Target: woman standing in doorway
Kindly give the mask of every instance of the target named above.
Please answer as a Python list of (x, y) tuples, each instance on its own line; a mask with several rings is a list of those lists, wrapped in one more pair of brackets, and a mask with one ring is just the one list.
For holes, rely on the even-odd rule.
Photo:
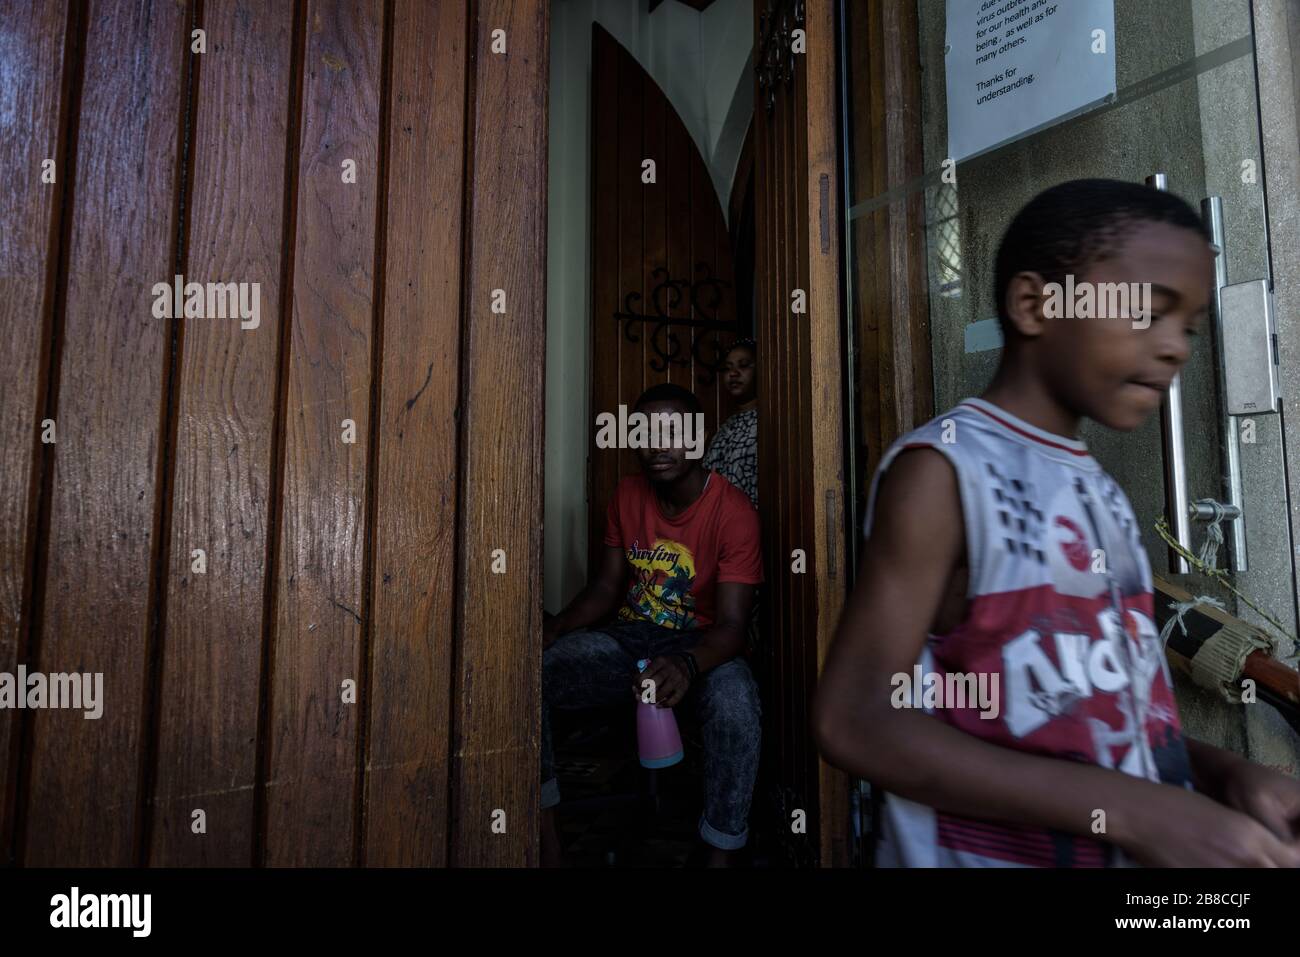
[(747, 495), (756, 508), (757, 504), (757, 415), (756, 343), (751, 337), (732, 343), (725, 356), (722, 371), (724, 387), (740, 405), (739, 411), (728, 418), (717, 431), (704, 458), (704, 468), (716, 471)]

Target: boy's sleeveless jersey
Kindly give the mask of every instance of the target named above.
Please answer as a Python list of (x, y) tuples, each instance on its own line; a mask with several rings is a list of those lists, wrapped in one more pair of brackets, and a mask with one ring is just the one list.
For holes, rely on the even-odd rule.
[[(963, 731), (1003, 747), (1115, 769), (1136, 776), (1190, 788), (1190, 767), (1174, 700), (1169, 671), (1154, 622), (1151, 573), (1130, 504), (1120, 488), (1079, 443), (1041, 430), (980, 399), (970, 399), (896, 442), (885, 455), (872, 486), (866, 522), (869, 533), (880, 477), (901, 451), (926, 446), (946, 455), (958, 477), (969, 564), (968, 615), (949, 635), (929, 637), (919, 662), (922, 675), (986, 675), (986, 689), (997, 674), (996, 717), (983, 717), (977, 702), (960, 709), (947, 700), (925, 711)], [(961, 817), (886, 794), (877, 863), (884, 866), (1104, 866), (1130, 863), (1112, 845), (1040, 827), (1011, 826)]]

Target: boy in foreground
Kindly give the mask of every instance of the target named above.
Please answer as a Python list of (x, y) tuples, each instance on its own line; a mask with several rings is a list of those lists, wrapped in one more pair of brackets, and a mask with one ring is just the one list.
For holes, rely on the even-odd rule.
[[(1212, 251), (1197, 213), (1172, 194), (1117, 181), (1083, 179), (1041, 193), (1012, 221), (998, 252), (995, 281), (1005, 344), (999, 368), (989, 389), (899, 440), (886, 452), (872, 486), (863, 569), (830, 652), (814, 705), (815, 735), (827, 760), (886, 791), (878, 864), (898, 866), (1300, 866), (1300, 783), (1228, 752), (1183, 737), (1154, 617), (1151, 573), (1128, 499), (1075, 436), (1083, 418), (1126, 432), (1156, 411), (1170, 383), (1190, 355), (1190, 339), (1205, 323), (1212, 283)], [(1150, 283), (1150, 301), (1093, 311), (1090, 318), (1058, 318), (1048, 299), (1068, 278), (1079, 284)], [(916, 665), (940, 692), (937, 702), (897, 694)], [(979, 709), (952, 689), (977, 687), (981, 676), (995, 699)]]

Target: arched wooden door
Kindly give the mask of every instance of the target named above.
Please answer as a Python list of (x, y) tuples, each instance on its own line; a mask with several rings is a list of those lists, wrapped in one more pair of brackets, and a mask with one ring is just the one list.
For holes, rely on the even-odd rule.
[[(593, 25), (592, 201), (592, 416), (632, 406), (645, 387), (671, 381), (694, 391), (703, 404), (708, 435), (734, 410), (716, 375), (726, 347), (749, 323), (737, 321), (733, 255), (726, 221), (706, 165), (689, 133), (664, 93), (635, 58), (598, 24)], [(589, 553), (594, 561), (604, 532), (604, 510), (620, 478), (638, 470), (635, 450), (596, 448), (593, 428), (590, 461)]]

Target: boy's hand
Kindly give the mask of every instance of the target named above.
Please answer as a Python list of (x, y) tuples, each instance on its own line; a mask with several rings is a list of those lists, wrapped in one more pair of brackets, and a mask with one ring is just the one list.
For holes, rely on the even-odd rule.
[(1168, 786), (1158, 799), (1146, 801), (1132, 825), (1132, 834), (1116, 842), (1140, 863), (1150, 866), (1173, 867), (1300, 867), (1300, 843), (1280, 840), (1264, 826), (1247, 815), (1226, 807), (1201, 794)]
[(560, 635), (559, 630), (554, 626), (555, 618), (550, 618), (544, 623), (542, 635), (543, 639), (543, 650), (549, 648), (557, 639)]
[(636, 676), (633, 687), (635, 697), (638, 702), (643, 700), (644, 688), (643, 683), (647, 680), (654, 682), (653, 687), (654, 691), (653, 700), (657, 707), (670, 708), (676, 705), (684, 696), (690, 685), (688, 668), (678, 656), (661, 656), (652, 660), (645, 670)]
[(1247, 761), (1241, 761), (1231, 766), (1223, 783), (1223, 799), (1226, 804), (1247, 815), (1267, 828), (1278, 840), (1295, 846), (1300, 839), (1300, 782), (1275, 770)]

